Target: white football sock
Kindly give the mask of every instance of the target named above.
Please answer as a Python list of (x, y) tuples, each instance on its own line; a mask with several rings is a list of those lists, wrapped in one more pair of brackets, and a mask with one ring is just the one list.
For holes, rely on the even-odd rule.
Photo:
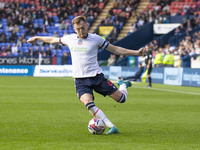
[(125, 99), (127, 99), (128, 92), (127, 91), (126, 84), (124, 83), (119, 86), (119, 91), (120, 91), (125, 95)]
[(93, 107), (89, 109), (89, 111), (91, 114), (93, 116), (97, 118), (99, 118), (103, 120), (108, 128), (110, 128), (114, 126), (112, 122), (106, 117), (102, 110), (101, 110), (95, 106), (93, 106)]

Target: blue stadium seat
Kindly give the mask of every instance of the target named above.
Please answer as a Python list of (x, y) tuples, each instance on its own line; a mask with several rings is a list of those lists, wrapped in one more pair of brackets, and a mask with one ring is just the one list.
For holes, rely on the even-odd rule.
[(1, 43), (1, 46), (5, 46), (5, 43)]
[(11, 45), (11, 43), (5, 43), (5, 45), (6, 49), (8, 45)]
[(38, 23), (41, 29), (43, 26), (43, 22), (40, 22)]
[(7, 19), (2, 19), (1, 21), (3, 22), (1, 23), (6, 22), (7, 24)]
[(42, 19), (38, 19), (38, 23), (43, 23), (44, 20)]
[(38, 19), (34, 19), (33, 22), (34, 24), (38, 24), (39, 23)]
[(22, 47), (22, 49), (23, 53), (27, 53), (28, 51), (28, 47)]
[(58, 33), (59, 37), (63, 37), (63, 33)]
[(25, 33), (27, 31), (25, 29), (21, 29), (20, 31), (21, 33)]
[(71, 20), (72, 20), (76, 17), (70, 15), (69, 18)]
[(21, 51), (22, 49), (23, 48), (18, 46), (18, 51)]
[(52, 55), (52, 57), (54, 53), (58, 53), (57, 52), (54, 48), (52, 51), (51, 49)]
[(38, 36), (39, 36), (43, 35), (40, 33), (35, 34)]
[(46, 26), (47, 31), (49, 32), (50, 28), (50, 26)]
[(63, 51), (59, 49), (57, 51), (57, 56), (60, 57), (63, 55)]
[(54, 34), (50, 33), (47, 33), (47, 36), (52, 36)]
[(27, 43), (22, 43), (22, 47), (28, 47), (30, 45)]
[(59, 16), (53, 16), (53, 19), (55, 23), (58, 23), (60, 21), (58, 17)]
[(24, 29), (24, 26), (22, 25), (18, 25), (18, 26), (20, 30)]
[(14, 57), (18, 57), (19, 55), (19, 53), (13, 53), (12, 56)]

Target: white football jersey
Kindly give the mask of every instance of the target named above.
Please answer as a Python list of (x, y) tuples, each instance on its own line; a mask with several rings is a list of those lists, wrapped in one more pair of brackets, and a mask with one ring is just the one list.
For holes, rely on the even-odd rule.
[(88, 33), (88, 35), (86, 39), (82, 39), (77, 36), (77, 34), (71, 34), (60, 38), (60, 43), (68, 46), (71, 52), (72, 61), (73, 69), (73, 77), (76, 78), (93, 77), (97, 75), (95, 74), (102, 73), (102, 69), (99, 66), (97, 59), (97, 54), (99, 49), (106, 49), (109, 44), (101, 37), (99, 35), (93, 34)]

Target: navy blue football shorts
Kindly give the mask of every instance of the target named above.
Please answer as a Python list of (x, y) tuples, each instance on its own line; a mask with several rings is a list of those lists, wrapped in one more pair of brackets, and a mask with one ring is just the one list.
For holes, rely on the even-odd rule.
[(109, 95), (110, 95), (116, 91), (117, 91), (117, 88), (112, 82), (105, 78), (103, 73), (99, 74), (98, 73), (95, 77), (79, 78), (75, 78), (75, 81), (76, 91), (79, 98), (79, 100), (82, 95), (87, 93), (93, 95), (93, 90), (98, 93), (104, 96)]

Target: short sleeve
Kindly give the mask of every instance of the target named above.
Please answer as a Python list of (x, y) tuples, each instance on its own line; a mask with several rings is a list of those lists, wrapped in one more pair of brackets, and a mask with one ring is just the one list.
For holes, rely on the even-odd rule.
[(69, 37), (68, 35), (65, 36), (60, 38), (59, 41), (62, 45), (68, 45)]
[(98, 41), (99, 50), (100, 49), (106, 49), (108, 47), (109, 43), (101, 37), (98, 35), (96, 36), (98, 37), (96, 37)]

